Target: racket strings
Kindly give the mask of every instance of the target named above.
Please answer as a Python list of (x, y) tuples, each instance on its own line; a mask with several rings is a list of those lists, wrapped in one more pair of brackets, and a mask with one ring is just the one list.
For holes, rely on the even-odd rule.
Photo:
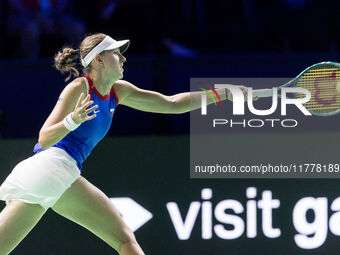
[[(334, 112), (340, 109), (340, 68), (336, 65), (330, 64), (313, 67), (301, 75), (301, 76), (297, 81), (296, 86), (309, 90), (311, 94), (311, 99), (303, 105), (310, 111), (318, 113), (329, 113)], [(302, 94), (296, 95), (301, 98), (306, 96)]]

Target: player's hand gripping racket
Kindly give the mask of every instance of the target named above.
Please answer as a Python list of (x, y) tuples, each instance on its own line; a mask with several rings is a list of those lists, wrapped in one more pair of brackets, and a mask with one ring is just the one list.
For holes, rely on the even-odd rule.
[[(309, 67), (302, 72), (294, 79), (285, 84), (281, 85), (278, 89), (278, 96), (281, 96), (281, 88), (288, 87), (298, 87), (306, 89), (311, 93), (311, 99), (303, 105), (311, 114), (321, 116), (331, 116), (340, 113), (340, 64), (333, 62), (320, 62)], [(253, 97), (270, 97), (274, 94), (272, 89), (260, 89), (253, 91)], [(297, 98), (306, 96), (303, 94), (296, 93), (291, 97)]]

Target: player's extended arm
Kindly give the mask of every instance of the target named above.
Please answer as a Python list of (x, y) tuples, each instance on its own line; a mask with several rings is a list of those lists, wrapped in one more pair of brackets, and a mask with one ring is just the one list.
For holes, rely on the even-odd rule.
[[(181, 93), (171, 96), (166, 96), (160, 93), (148, 90), (141, 89), (126, 81), (121, 80), (116, 82), (114, 87), (119, 99), (120, 104), (128, 106), (132, 108), (137, 109), (142, 111), (158, 113), (167, 113), (178, 114), (188, 112), (197, 109), (201, 107), (201, 95), (207, 92), (189, 92)], [(226, 98), (231, 99), (231, 95), (229, 93), (226, 97), (226, 89), (216, 89), (217, 92), (222, 100), (225, 100)], [(210, 97), (207, 97), (207, 104), (211, 104), (215, 101)]]

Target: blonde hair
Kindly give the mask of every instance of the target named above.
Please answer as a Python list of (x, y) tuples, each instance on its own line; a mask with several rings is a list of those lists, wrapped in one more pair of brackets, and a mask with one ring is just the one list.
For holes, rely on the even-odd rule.
[[(55, 64), (56, 69), (60, 71), (62, 74), (69, 73), (69, 74), (65, 81), (67, 81), (73, 76), (74, 78), (79, 77), (80, 73), (77, 67), (79, 64), (81, 58), (85, 58), (86, 55), (104, 39), (106, 35), (102, 33), (98, 33), (91, 35), (87, 36), (81, 43), (79, 49), (75, 49), (66, 46), (62, 48), (62, 50), (57, 53), (54, 58)], [(90, 65), (83, 69), (83, 73), (87, 74), (90, 68)]]

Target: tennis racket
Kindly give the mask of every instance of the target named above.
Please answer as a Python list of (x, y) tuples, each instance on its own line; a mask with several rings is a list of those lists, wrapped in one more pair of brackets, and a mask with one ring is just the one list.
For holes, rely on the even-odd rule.
[[(303, 105), (311, 114), (319, 116), (331, 116), (340, 113), (340, 64), (333, 62), (322, 62), (313, 65), (304, 70), (294, 79), (278, 87), (278, 96), (280, 96), (280, 89), (286, 87), (298, 87), (306, 89), (311, 93), (311, 99)], [(256, 90), (253, 90), (253, 97), (272, 97), (273, 93), (272, 89), (260, 89)], [(296, 98), (306, 97), (301, 93), (296, 93), (291, 97)]]

